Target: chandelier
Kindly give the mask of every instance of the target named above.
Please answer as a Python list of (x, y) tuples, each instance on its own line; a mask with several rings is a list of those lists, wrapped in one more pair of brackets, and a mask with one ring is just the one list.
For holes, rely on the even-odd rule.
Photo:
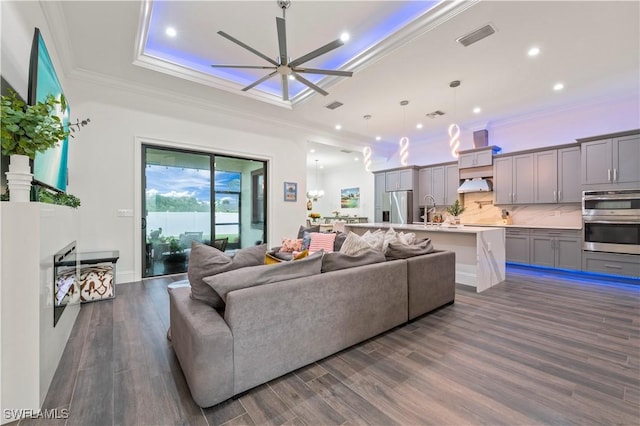
[(315, 202), (316, 201), (320, 198), (324, 196), (324, 191), (316, 188), (318, 188), (318, 161), (320, 161), (316, 159), (315, 162), (315, 182), (316, 186), (315, 187), (316, 189), (309, 190), (306, 194), (307, 199), (311, 200)]

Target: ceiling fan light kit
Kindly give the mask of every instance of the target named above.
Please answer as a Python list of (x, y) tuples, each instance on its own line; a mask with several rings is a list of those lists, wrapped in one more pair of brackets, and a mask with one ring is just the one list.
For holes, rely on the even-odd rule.
[(343, 45), (347, 37), (343, 36), (296, 59), (290, 60), (287, 49), (285, 10), (291, 6), (291, 0), (277, 0), (278, 6), (282, 9), (283, 17), (276, 17), (276, 22), (279, 51), (279, 56), (274, 60), (223, 31), (218, 31), (218, 34), (249, 51), (270, 63), (270, 66), (237, 65), (210, 65), (215, 68), (236, 68), (273, 70), (268, 74), (242, 89), (242, 91), (247, 91), (259, 85), (277, 74), (281, 76), (282, 84), (282, 101), (289, 101), (289, 79), (298, 81), (316, 92), (325, 96), (329, 93), (302, 76), (303, 73), (310, 74), (329, 75), (343, 77), (351, 77), (354, 72), (348, 71), (307, 68), (300, 67), (301, 65), (335, 49)]

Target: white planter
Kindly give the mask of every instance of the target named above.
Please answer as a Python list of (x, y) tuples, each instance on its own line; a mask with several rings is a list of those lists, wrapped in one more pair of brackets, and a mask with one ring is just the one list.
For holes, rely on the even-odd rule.
[(30, 200), (31, 184), (33, 176), (30, 169), (29, 162), (29, 157), (25, 155), (19, 155), (15, 154), (10, 156), (9, 172), (6, 172), (7, 182), (10, 194), (10, 202), (29, 202)]

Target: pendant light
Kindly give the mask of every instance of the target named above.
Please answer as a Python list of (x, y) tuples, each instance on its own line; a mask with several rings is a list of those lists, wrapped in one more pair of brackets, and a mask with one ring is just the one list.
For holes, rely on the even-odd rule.
[[(400, 139), (399, 143), (400, 149), (400, 164), (405, 167), (408, 163), (409, 146), (410, 142), (408, 136), (405, 136)], [(409, 100), (404, 100), (400, 102), (401, 106), (405, 107), (409, 104)], [(405, 128), (406, 116), (406, 109), (403, 113), (403, 128)]]
[(316, 159), (315, 162), (315, 182), (316, 186), (315, 189), (308, 191), (306, 194), (307, 199), (315, 201), (324, 196), (324, 191), (319, 189), (318, 188), (318, 161), (320, 161)]
[[(459, 125), (455, 123), (450, 124), (448, 128), (449, 140), (449, 144), (451, 151), (451, 153), (454, 158), (458, 158), (459, 154), (458, 155), (460, 143), (459, 141), (460, 131)], [(454, 118), (456, 114), (456, 89), (462, 83), (458, 80), (454, 80), (448, 85), (452, 88), (454, 88)]]

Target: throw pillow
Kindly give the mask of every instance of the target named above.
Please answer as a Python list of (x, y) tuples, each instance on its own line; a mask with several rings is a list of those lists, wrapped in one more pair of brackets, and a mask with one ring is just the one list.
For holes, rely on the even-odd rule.
[(371, 248), (367, 249), (362, 251), (359, 254), (354, 256), (345, 254), (340, 252), (328, 253), (323, 257), (322, 264), (322, 273), (365, 265), (377, 263), (386, 261), (385, 256), (382, 252)]
[(228, 293), (235, 290), (271, 283), (299, 278), (321, 273), (322, 260), (324, 253), (320, 252), (294, 262), (283, 262), (276, 265), (268, 265), (252, 266), (230, 271), (204, 278), (204, 282), (225, 302)]
[(326, 252), (333, 252), (335, 238), (335, 234), (330, 233), (310, 232), (311, 240), (309, 247), (309, 252), (317, 252), (323, 250)]
[(308, 233), (315, 232), (320, 232), (320, 225), (311, 226), (309, 227), (305, 227), (301, 225), (298, 231), (298, 233), (297, 238), (300, 239), (304, 237), (304, 232), (310, 232)]
[(219, 308), (223, 307), (223, 301), (203, 280), (204, 277), (211, 276), (215, 274), (249, 266), (264, 265), (266, 250), (266, 245), (253, 246), (238, 250), (235, 254), (233, 258), (213, 247), (193, 241), (190, 252), (188, 270), (188, 276), (191, 286), (191, 298), (202, 301), (215, 308)]
[(348, 234), (348, 233), (338, 231), (337, 233), (336, 231), (336, 237), (334, 243), (334, 247), (333, 251), (336, 252), (340, 251), (343, 244)]
[(300, 252), (294, 253), (293, 254), (293, 260), (299, 260), (309, 256), (309, 251), (310, 250), (306, 249)]
[(383, 251), (385, 232), (379, 229), (372, 233), (368, 231), (364, 234), (361, 238), (368, 243), (372, 247), (379, 250)]
[(286, 261), (284, 260), (279, 258), (270, 253), (266, 253), (265, 258), (265, 265), (279, 264), (280, 263)]
[(340, 250), (340, 253), (353, 256), (357, 255), (366, 250), (370, 249), (372, 247), (365, 240), (358, 235), (350, 231), (347, 236)]
[(409, 245), (399, 243), (390, 243), (385, 252), (386, 260), (403, 259), (430, 253), (434, 251), (430, 238), (426, 238), (421, 240), (416, 240), (413, 244)]
[(281, 252), (287, 252), (302, 251), (302, 245), (303, 241), (302, 238), (298, 239), (294, 239), (284, 238), (282, 240), (282, 245), (280, 249)]
[(307, 250), (309, 248), (311, 240), (310, 232), (304, 231), (306, 232), (303, 232), (302, 244), (302, 248), (303, 250)]

